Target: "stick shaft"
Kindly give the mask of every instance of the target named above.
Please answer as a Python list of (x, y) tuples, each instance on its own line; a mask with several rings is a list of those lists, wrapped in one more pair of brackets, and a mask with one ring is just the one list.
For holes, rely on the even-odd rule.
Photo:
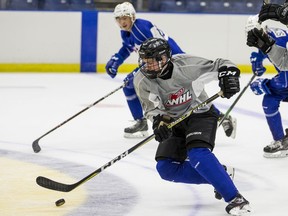
[(218, 127), (222, 125), (223, 121), (225, 120), (232, 110), (236, 104), (242, 96), (246, 90), (252, 82), (256, 76), (254, 73), (253, 75), (247, 84), (243, 89), (235, 100), (232, 104), (228, 109), (218, 124)]
[(32, 147), (35, 153), (38, 153), (41, 149), (38, 142), (39, 142), (39, 140), (46, 136), (57, 129), (73, 119), (82, 113), (89, 109), (103, 100), (116, 92), (121, 89), (127, 84), (125, 82), (124, 84), (120, 86), (106, 95), (101, 98), (80, 111), (69, 118), (61, 123), (44, 134), (37, 139), (32, 143)]
[(132, 147), (116, 157), (99, 168), (90, 174), (79, 181), (73, 184), (66, 184), (54, 181), (45, 177), (39, 176), (36, 179), (37, 184), (42, 187), (53, 190), (65, 192), (68, 192), (83, 184), (89, 180), (96, 176), (104, 170), (134, 151), (154, 138), (155, 134), (151, 135)]

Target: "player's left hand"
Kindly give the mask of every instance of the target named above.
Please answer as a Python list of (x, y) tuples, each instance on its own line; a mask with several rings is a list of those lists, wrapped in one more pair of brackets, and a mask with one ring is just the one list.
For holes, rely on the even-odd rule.
[(267, 85), (269, 81), (268, 79), (259, 78), (257, 79), (253, 82), (250, 85), (251, 90), (252, 90), (255, 95), (260, 95), (264, 93), (265, 94), (271, 94), (271, 92), (268, 86)]
[(276, 21), (280, 21), (282, 24), (287, 25), (288, 23), (288, 5), (287, 3), (283, 5), (284, 6), (277, 4), (267, 4), (263, 5), (259, 13), (259, 21), (262, 22), (266, 20), (271, 19)]
[(240, 85), (239, 81), (240, 71), (237, 67), (231, 67), (223, 66), (219, 68), (218, 72), (219, 72), (218, 76), (219, 82), (219, 86), (223, 92), (223, 96), (222, 97), (228, 98), (228, 99), (238, 92), (240, 91)]
[(278, 8), (277, 12), (279, 19), (280, 22), (285, 25), (288, 25), (288, 3), (285, 3), (284, 5), (279, 8)]
[(135, 73), (139, 70), (138, 66), (136, 69), (127, 75), (123, 81), (124, 81), (125, 85), (125, 87), (132, 89), (134, 88), (134, 86), (133, 82)]
[(263, 4), (259, 13), (259, 22), (263, 22), (269, 19), (275, 20), (277, 21), (278, 19), (277, 10), (282, 6), (278, 4), (264, 4), (264, 6)]

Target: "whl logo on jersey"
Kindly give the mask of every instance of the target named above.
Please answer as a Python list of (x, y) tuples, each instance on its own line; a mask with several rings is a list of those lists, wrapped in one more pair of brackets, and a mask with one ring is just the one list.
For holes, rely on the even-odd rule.
[(189, 91), (186, 91), (186, 93), (184, 88), (182, 88), (175, 93), (170, 94), (168, 98), (169, 98), (167, 102), (165, 104), (167, 107), (178, 106), (186, 103), (192, 100), (192, 97)]

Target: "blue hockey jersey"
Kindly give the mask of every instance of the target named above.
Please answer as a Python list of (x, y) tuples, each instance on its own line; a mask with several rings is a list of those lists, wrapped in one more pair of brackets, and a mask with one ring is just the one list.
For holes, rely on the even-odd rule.
[(123, 59), (124, 60), (128, 58), (132, 52), (136, 51), (137, 52), (141, 44), (147, 39), (152, 37), (161, 38), (167, 40), (170, 46), (172, 51), (172, 55), (177, 54), (184, 53), (175, 41), (165, 33), (156, 26), (149, 21), (142, 19), (136, 19), (131, 29), (131, 32), (121, 30), (122, 46), (119, 51), (118, 53)]

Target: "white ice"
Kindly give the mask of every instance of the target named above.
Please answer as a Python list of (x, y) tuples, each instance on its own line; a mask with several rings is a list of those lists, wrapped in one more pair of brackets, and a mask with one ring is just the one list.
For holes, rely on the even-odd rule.
[[(131, 124), (132, 119), (122, 89), (116, 92), (58, 128), (40, 140), (41, 152), (34, 153), (31, 146), (32, 142), (50, 130), (120, 86), (125, 74), (119, 74), (114, 80), (103, 74), (1, 73), (0, 78), (0, 206), (0, 216), (23, 215), (39, 215), (148, 216), (218, 216), (227, 215), (225, 211), (226, 203), (215, 199), (212, 186), (206, 185), (191, 185), (163, 181), (156, 172), (154, 156), (158, 143), (153, 140), (123, 158), (71, 192), (66, 193), (47, 190), (34, 182), (37, 176), (44, 176), (65, 183), (75, 183), (138, 143), (143, 139), (124, 139), (123, 134), (124, 128)], [(278, 159), (268, 159), (263, 157), (263, 147), (271, 142), (272, 138), (262, 110), (262, 96), (256, 96), (248, 88), (231, 113), (238, 121), (236, 140), (226, 137), (221, 127), (218, 131), (214, 153), (223, 164), (235, 167), (235, 183), (239, 190), (250, 202), (255, 216), (287, 216), (286, 210), (288, 189), (288, 176), (287, 172), (288, 158)], [(215, 103), (224, 113), (237, 97), (237, 95), (229, 99), (218, 98)], [(282, 116), (284, 128), (288, 126), (287, 103), (282, 103), (280, 109)], [(219, 91), (218, 84), (214, 83), (206, 87), (210, 95)], [(242, 74), (241, 79), (241, 88), (246, 85), (253, 74)], [(54, 202), (63, 197), (67, 202), (61, 207), (55, 207)]]

